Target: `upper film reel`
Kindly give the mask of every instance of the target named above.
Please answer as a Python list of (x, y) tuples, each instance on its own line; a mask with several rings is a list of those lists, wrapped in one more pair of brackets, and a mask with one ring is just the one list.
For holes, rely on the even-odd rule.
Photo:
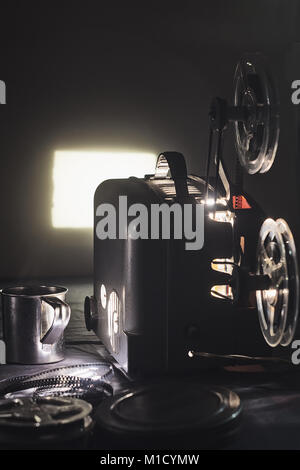
[(292, 234), (286, 222), (282, 219), (275, 220), (268, 218), (262, 225), (259, 236), (257, 255), (257, 275), (267, 275), (270, 279), (270, 287), (265, 290), (257, 290), (256, 295), (258, 312), (261, 329), (264, 337), (266, 341), (270, 346), (275, 347), (279, 345), (286, 346), (292, 341), (295, 331), (298, 317), (299, 301), (299, 283), (298, 266), (295, 246)]
[(241, 164), (249, 174), (264, 173), (270, 169), (273, 163), (276, 153), (278, 144), (280, 127), (279, 126), (279, 102), (278, 93), (265, 64), (261, 56), (257, 54), (248, 57), (242, 58), (236, 68), (234, 80), (234, 106), (243, 109), (243, 118), (234, 122), (236, 146), (239, 158)]

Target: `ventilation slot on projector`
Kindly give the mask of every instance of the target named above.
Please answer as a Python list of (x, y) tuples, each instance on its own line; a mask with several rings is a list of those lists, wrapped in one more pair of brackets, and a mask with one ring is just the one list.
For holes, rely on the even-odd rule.
[(112, 348), (113, 352), (117, 353), (119, 350), (119, 341), (121, 330), (121, 303), (116, 292), (114, 290), (110, 295), (107, 308), (108, 322), (108, 334)]
[[(173, 200), (176, 196), (176, 191), (174, 181), (173, 179), (153, 179), (152, 178), (151, 183), (155, 184), (164, 194), (165, 195), (165, 199), (169, 201)], [(198, 203), (201, 199), (204, 193), (205, 192), (198, 187), (192, 181), (188, 180), (187, 182), (189, 194), (193, 196)], [(197, 184), (203, 184), (202, 180), (199, 179), (199, 183)]]

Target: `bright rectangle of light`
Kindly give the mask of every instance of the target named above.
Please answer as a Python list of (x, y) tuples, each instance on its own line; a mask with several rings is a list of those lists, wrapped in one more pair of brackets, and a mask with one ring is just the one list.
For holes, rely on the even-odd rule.
[(95, 190), (100, 183), (105, 180), (115, 178), (127, 178), (130, 176), (142, 177), (146, 174), (153, 174), (155, 169), (156, 158), (155, 154), (138, 152), (122, 152), (57, 150), (54, 155), (53, 178), (53, 188), (52, 225), (56, 228), (89, 228), (93, 226), (93, 198)]

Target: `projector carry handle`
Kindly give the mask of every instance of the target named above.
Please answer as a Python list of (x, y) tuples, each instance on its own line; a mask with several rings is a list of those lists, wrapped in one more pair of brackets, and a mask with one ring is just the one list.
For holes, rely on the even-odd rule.
[(176, 192), (176, 199), (180, 202), (187, 202), (190, 198), (188, 190), (187, 181), (187, 170), (184, 157), (181, 153), (177, 152), (164, 152), (158, 156), (155, 173), (155, 178), (166, 178), (170, 172), (171, 177), (174, 181)]

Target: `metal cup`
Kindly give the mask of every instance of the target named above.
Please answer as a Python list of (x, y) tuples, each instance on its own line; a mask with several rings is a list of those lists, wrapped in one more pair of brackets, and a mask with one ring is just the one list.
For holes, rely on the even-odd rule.
[(69, 322), (71, 311), (70, 307), (65, 301), (67, 289), (63, 287), (55, 286), (20, 286), (2, 289), (1, 293), (2, 301), (3, 335), (6, 346), (6, 363), (41, 364), (57, 362), (64, 359), (64, 342), (63, 337), (64, 331)]

